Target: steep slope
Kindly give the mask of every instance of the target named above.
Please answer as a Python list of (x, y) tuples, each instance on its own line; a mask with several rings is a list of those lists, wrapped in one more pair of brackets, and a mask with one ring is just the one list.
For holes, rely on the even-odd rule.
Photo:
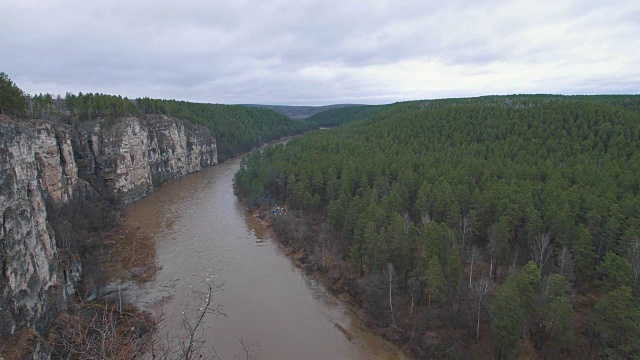
[[(317, 132), (249, 157), (235, 179), (242, 197), (256, 203), (284, 203), (309, 224), (282, 215), (271, 220), (278, 231), (289, 235), (286, 241), (307, 251), (308, 256), (331, 254), (346, 261), (327, 271), (337, 284), (343, 283), (379, 327), (426, 357), (438, 357), (456, 342), (457, 350), (479, 354), (480, 349), (497, 349), (514, 356), (525, 325), (525, 341), (535, 351), (550, 348), (549, 356), (585, 358), (593, 335), (583, 326), (572, 327), (571, 318), (579, 325), (603, 314), (605, 305), (596, 306), (596, 299), (640, 293), (640, 181), (640, 115), (632, 109), (637, 97), (574, 97), (539, 95), (406, 102), (397, 104), (371, 117), (323, 132)], [(623, 339), (640, 338), (639, 331), (599, 324), (593, 330), (598, 338), (596, 351), (625, 357), (640, 354), (639, 343)], [(322, 228), (327, 225), (315, 240), (295, 234)], [(478, 326), (481, 343), (472, 342), (467, 330)], [(636, 319), (640, 311), (637, 306), (626, 309), (625, 316)], [(475, 302), (482, 288), (492, 301)], [(553, 277), (561, 290), (548, 290)], [(565, 318), (561, 328), (554, 319)]]
[(169, 100), (137, 99), (137, 103), (142, 113), (164, 113), (205, 126), (210, 130), (217, 141), (219, 160), (223, 161), (234, 156), (251, 150), (261, 145), (282, 137), (299, 134), (317, 128), (314, 122), (292, 120), (283, 115), (272, 110), (238, 105), (206, 104)]
[(105, 181), (106, 186), (113, 194), (119, 203), (126, 204), (133, 202), (147, 195), (156, 186), (173, 179), (217, 163), (217, 155), (216, 142), (205, 127), (192, 125), (188, 122), (164, 115), (146, 116), (143, 120), (133, 117), (121, 119), (111, 126), (104, 126), (104, 122), (92, 122), (80, 124), (80, 139), (79, 147), (83, 150), (78, 152), (82, 172), (88, 175), (94, 173)]
[(65, 306), (66, 295), (73, 292), (83, 270), (77, 259), (84, 259), (82, 251), (87, 234), (112, 226), (112, 212), (117, 205), (136, 201), (164, 182), (217, 163), (216, 143), (206, 128), (167, 116), (157, 115), (143, 119), (131, 117), (122, 120), (111, 126), (106, 126), (103, 121), (93, 121), (74, 126), (39, 120), (14, 120), (4, 117), (0, 118), (0, 173), (2, 184), (0, 192), (0, 216), (2, 220), (0, 241), (0, 339), (26, 326), (43, 332), (53, 320), (58, 310)]
[(73, 198), (73, 189), (79, 183), (68, 133), (55, 128), (48, 122), (16, 123), (5, 118), (0, 121), (0, 173), (2, 184), (0, 191), (0, 210), (2, 221), (0, 233), (0, 334), (0, 342), (3, 336), (15, 332), (17, 328), (27, 326), (43, 331), (52, 319), (62, 299), (55, 294), (60, 292), (59, 266), (56, 257), (55, 235), (47, 221), (46, 201), (65, 202)]

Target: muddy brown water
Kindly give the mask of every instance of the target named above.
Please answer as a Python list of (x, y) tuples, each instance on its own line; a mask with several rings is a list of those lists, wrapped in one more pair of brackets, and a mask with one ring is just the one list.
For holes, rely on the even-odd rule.
[(200, 303), (193, 290), (205, 290), (208, 284), (224, 284), (221, 291), (214, 294), (214, 302), (222, 305), (226, 317), (206, 316), (204, 337), (208, 346), (213, 346), (221, 359), (232, 359), (242, 354), (240, 340), (252, 345), (260, 359), (405, 359), (396, 347), (372, 333), (348, 307), (333, 297), (316, 281), (297, 268), (270, 237), (261, 224), (248, 215), (232, 192), (233, 176), (239, 168), (240, 157), (162, 185), (146, 198), (128, 207), (126, 211), (127, 224), (137, 224), (156, 239), (157, 262), (160, 269), (154, 279), (142, 287), (127, 291), (127, 298), (146, 308), (164, 308), (166, 312), (165, 330), (175, 338), (179, 332), (183, 311), (188, 314), (198, 310)]

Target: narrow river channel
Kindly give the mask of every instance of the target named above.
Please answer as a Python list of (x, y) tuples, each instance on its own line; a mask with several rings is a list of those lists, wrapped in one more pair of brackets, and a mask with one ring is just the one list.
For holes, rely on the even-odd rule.
[[(169, 332), (178, 330), (182, 312), (192, 310), (199, 305), (193, 294), (194, 289), (205, 290), (207, 283), (224, 284), (222, 291), (215, 294), (214, 302), (222, 304), (226, 317), (206, 317), (206, 344), (214, 347), (221, 359), (231, 359), (242, 354), (239, 339), (248, 344), (254, 344), (260, 359), (404, 359), (396, 347), (371, 333), (349, 309), (330, 295), (321, 285), (295, 267), (288, 257), (284, 255), (262, 226), (246, 213), (232, 191), (233, 176), (239, 168), (240, 158), (236, 158), (163, 185), (146, 198), (128, 207), (126, 211), (127, 224), (137, 224), (155, 238), (159, 270), (155, 278), (140, 289), (129, 291), (129, 298), (145, 307), (165, 306), (169, 320), (165, 323)], [(338, 327), (346, 329), (353, 335), (350, 340)]]

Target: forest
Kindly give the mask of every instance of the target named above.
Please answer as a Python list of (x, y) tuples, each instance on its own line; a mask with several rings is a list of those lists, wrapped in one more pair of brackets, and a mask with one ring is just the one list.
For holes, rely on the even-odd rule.
[(300, 120), (309, 118), (309, 117), (321, 112), (324, 112), (331, 109), (347, 107), (358, 106), (357, 104), (339, 104), (319, 106), (274, 105), (248, 104), (242, 104), (245, 106), (265, 108), (270, 109), (283, 114), (292, 119)]
[(318, 125), (311, 121), (292, 120), (284, 115), (269, 109), (239, 105), (206, 104), (172, 100), (156, 100), (145, 98), (135, 100), (142, 113), (166, 113), (208, 127), (217, 141), (218, 155), (220, 162), (234, 156), (251, 150), (257, 146), (287, 136), (299, 134), (317, 128)]
[(275, 232), (284, 235), (287, 245), (304, 250), (330, 282), (348, 291), (370, 318), (368, 322), (420, 358), (468, 358), (493, 354), (497, 358), (640, 358), (640, 162), (640, 96), (580, 96), (516, 95), (406, 102), (377, 108), (345, 108), (315, 115), (320, 124), (342, 124), (341, 112), (360, 112), (364, 116), (337, 128), (313, 132), (286, 144), (255, 152), (245, 159), (235, 179), (236, 191), (245, 202), (268, 209), (283, 204), (290, 210), (287, 216), (271, 216)]
[(217, 141), (218, 157), (220, 161), (251, 150), (260, 145), (287, 136), (299, 134), (319, 127), (312, 121), (299, 121), (293, 120), (275, 111), (262, 108), (237, 105), (230, 105), (195, 103), (183, 101), (144, 98), (130, 99), (126, 97), (95, 93), (66, 93), (64, 97), (59, 95), (45, 94), (30, 95), (23, 92), (3, 71), (0, 78), (0, 113), (20, 117), (44, 119), (59, 118), (82, 122), (101, 118), (111, 123), (125, 116), (142, 116), (150, 114), (166, 114), (208, 127)]
[(333, 127), (341, 125), (348, 122), (364, 119), (384, 110), (388, 108), (391, 105), (356, 105), (344, 108), (329, 109), (313, 115), (306, 120), (313, 121), (321, 127)]
[(27, 106), (25, 96), (23, 92), (10, 78), (6, 73), (0, 71), (0, 113), (16, 116), (25, 116)]

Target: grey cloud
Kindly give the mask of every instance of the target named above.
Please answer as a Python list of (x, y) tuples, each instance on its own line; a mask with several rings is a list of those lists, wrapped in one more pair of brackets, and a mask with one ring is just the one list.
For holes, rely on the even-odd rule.
[[(640, 70), (626, 66), (640, 60), (635, 51), (640, 44), (639, 6), (633, 1), (621, 1), (614, 6), (603, 2), (557, 0), (552, 7), (542, 7), (535, 1), (346, 1), (301, 1), (273, 0), (268, 2), (184, 0), (173, 2), (152, 0), (128, 1), (121, 0), (88, 2), (59, 0), (40, 4), (15, 0), (0, 0), (5, 15), (0, 25), (0, 67), (29, 92), (95, 91), (209, 102), (319, 104), (335, 102), (382, 102), (405, 100), (410, 96), (441, 97), (479, 95), (487, 91), (538, 92), (557, 89), (563, 92), (593, 91), (595, 85), (609, 92), (629, 91), (635, 84), (624, 79), (637, 79)], [(453, 75), (411, 84), (393, 80), (391, 74), (421, 71), (420, 62), (432, 66), (435, 61), (439, 67), (430, 69)], [(523, 79), (521, 72), (529, 68), (540, 78)], [(486, 83), (471, 83), (466, 77), (471, 75), (485, 79)], [(497, 64), (512, 69), (513, 79), (507, 77)], [(310, 76), (308, 69), (321, 69), (326, 75)], [(623, 66), (621, 76), (605, 67)], [(566, 72), (573, 67), (585, 69), (585, 74)]]

